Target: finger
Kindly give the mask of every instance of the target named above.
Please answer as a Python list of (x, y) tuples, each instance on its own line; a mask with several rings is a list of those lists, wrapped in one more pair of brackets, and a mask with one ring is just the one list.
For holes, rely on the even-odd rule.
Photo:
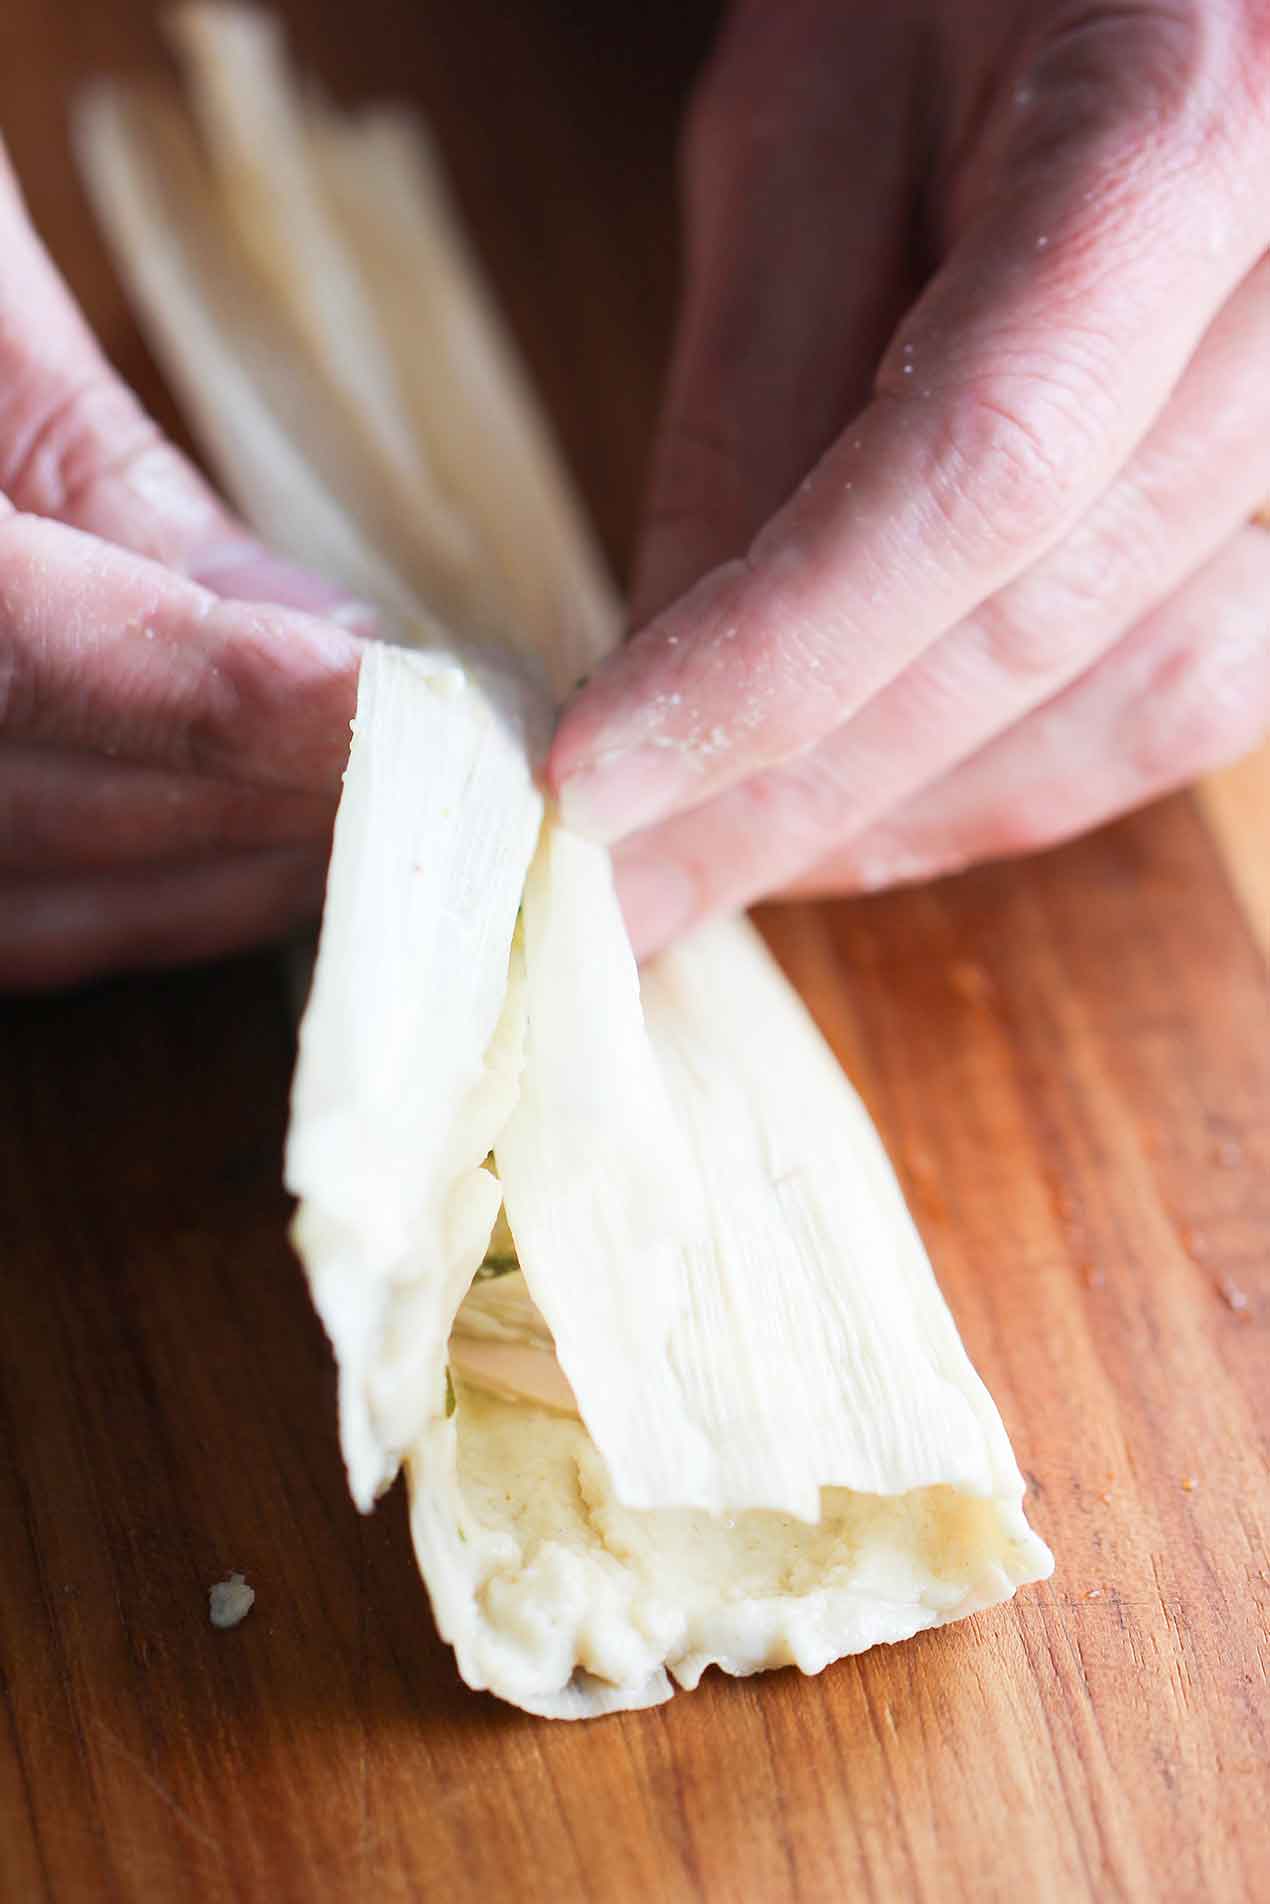
[(266, 941), (285, 938), (319, 912), (326, 870), (321, 857), (301, 850), (282, 849), (223, 860), (210, 865), (42, 882), (8, 880), (0, 884), (0, 989), (22, 991), (54, 989), (111, 973), (211, 959)]
[(300, 793), (137, 766), (89, 753), (68, 753), (15, 743), (0, 750), (0, 877), (23, 873), (45, 877), (178, 860), (183, 862), (275, 846), (305, 846), (318, 853), (328, 850), (335, 796)]
[[(564, 716), (548, 769), (569, 823), (611, 841), (815, 744), (879, 692), (950, 626), (1049, 550), (1100, 495), (1163, 405), (1206, 326), (1263, 247), (1264, 219), (1238, 181), (1261, 165), (1263, 139), (1237, 59), (1245, 38), (1236, 12), (1187, 10), (1183, 24), (1206, 37), (1202, 62), (1148, 10), (1099, 21), (1096, 67), (1070, 57), (1035, 66), (998, 166), (999, 191), (986, 202), (887, 350), (873, 400), (739, 562), (714, 571), (609, 662)], [(1076, 134), (1063, 130), (1079, 108)]]
[(1175, 597), (1060, 697), (797, 882), (800, 893), (862, 890), (937, 876), (980, 860), (1030, 853), (1059, 843), (1238, 758), (1257, 744), (1270, 725), (1270, 535), (1260, 527), (1246, 529)]
[(704, 912), (735, 908), (787, 886), (809, 867), (1058, 693), (1232, 537), (1270, 490), (1270, 392), (1259, 371), (1270, 358), (1270, 261), (1261, 261), (1231, 299), (1204, 340), (1163, 416), (1118, 479), (1056, 550), (938, 641), (839, 730), (794, 760), (759, 774), (622, 845), (619, 857), (638, 918), (660, 942)]
[(369, 632), (373, 613), (342, 590), (267, 552), (228, 510), (187, 459), (171, 445), (107, 362), (26, 216), (14, 176), (0, 144), (0, 487), (21, 510), (61, 520), (194, 577), (223, 595), (278, 602), (314, 613), (337, 614), (350, 625)]
[(0, 501), (0, 739), (95, 751), (155, 768), (232, 778), (323, 794), (337, 789), (345, 762), (362, 642), (331, 624), (288, 609), (220, 600), (196, 584), (63, 525), (8, 512)]
[(653, 464), (631, 604), (637, 626), (722, 561), (737, 556), (865, 400), (883, 346), (916, 288), (908, 249), (918, 190), (914, 142), (903, 134), (915, 82), (908, 27), (898, 10), (872, 23), (864, 55), (858, 16), (833, 6), (738, 9), (711, 63), (689, 117), (682, 152), (686, 287)]

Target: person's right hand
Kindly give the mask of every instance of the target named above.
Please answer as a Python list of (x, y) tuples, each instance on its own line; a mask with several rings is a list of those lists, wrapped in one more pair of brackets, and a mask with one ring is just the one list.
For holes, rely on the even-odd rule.
[(0, 146), (0, 988), (41, 989), (115, 970), (208, 957), (287, 933), (319, 909), (362, 643), (371, 615), (256, 544), (112, 373), (31, 227)]
[(614, 847), (618, 889), (641, 957), (707, 916), (780, 892), (851, 893), (1057, 844), (1238, 757), (1270, 725), (1270, 538), (1270, 203), (1259, 188), (1270, 167), (1270, 9), (1244, 0), (737, 0), (690, 112), (685, 148), (685, 297), (636, 573), (632, 635), (566, 706), (545, 773), (568, 825)]

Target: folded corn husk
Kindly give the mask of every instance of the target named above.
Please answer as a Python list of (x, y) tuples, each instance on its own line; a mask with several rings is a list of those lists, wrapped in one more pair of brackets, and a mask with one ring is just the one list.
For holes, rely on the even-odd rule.
[(353, 1493), (364, 1508), (405, 1463), (415, 1544), (436, 1616), (466, 1679), (538, 1713), (577, 1717), (657, 1702), (714, 1663), (735, 1674), (793, 1661), (805, 1670), (1000, 1601), (1052, 1564), (1022, 1515), (1023, 1485), (997, 1412), (966, 1358), (875, 1132), (820, 1037), (748, 924), (717, 922), (636, 977), (604, 853), (566, 834), (543, 806), (529, 770), (556, 699), (618, 639), (619, 615), (576, 501), (448, 206), (425, 138), (400, 112), (344, 117), (287, 81), (273, 27), (253, 13), (201, 6), (178, 16), (190, 109), (167, 94), (106, 87), (87, 101), (78, 126), (85, 175), (144, 322), (222, 478), (264, 535), (379, 604), (394, 642), (367, 657), (337, 828), (319, 958), (301, 1040), (286, 1168), (300, 1202), (295, 1235), (340, 1366), (341, 1435)]

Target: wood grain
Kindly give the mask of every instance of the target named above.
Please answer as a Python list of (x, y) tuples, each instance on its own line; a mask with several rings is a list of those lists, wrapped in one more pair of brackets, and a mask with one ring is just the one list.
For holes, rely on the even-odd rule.
[[(16, 1900), (385, 1900), (821, 1904), (821, 1900), (1254, 1900), (1267, 1896), (1267, 1318), (1270, 1313), (1270, 1011), (1266, 946), (1249, 921), (1265, 897), (1265, 801), (1256, 792), (1205, 807), (1180, 798), (1060, 853), (915, 893), (768, 913), (766, 931), (880, 1120), (974, 1357), (998, 1399), (1034, 1485), (1033, 1515), (1059, 1556), (1055, 1581), (1006, 1608), (803, 1680), (791, 1671), (740, 1684), (715, 1677), (667, 1708), (577, 1728), (539, 1723), (464, 1691), (430, 1625), (396, 1494), (364, 1521), (348, 1504), (336, 1449), (331, 1362), (287, 1248), (278, 1172), (290, 1049), (277, 968), (264, 958), (2, 1009), (0, 1460), (0, 1897)], [(675, 109), (705, 30), (673, 9), (621, 13), (438, 3), (429, 17), (377, 0), (349, 12), (328, 3), (295, 11), (301, 49), (350, 97), (391, 87), (423, 100), (616, 556), (628, 548), (673, 286), (670, 153)], [(168, 414), (68, 173), (62, 118), (67, 90), (90, 72), (158, 57), (148, 6), (12, 0), (0, 13), (0, 115), (54, 250), (120, 364)], [(206, 1588), (231, 1568), (245, 1570), (259, 1598), (240, 1629), (210, 1628)]]
[(1266, 846), (1270, 831), (1270, 745), (1263, 745), (1257, 752), (1211, 778), (1200, 790), (1200, 803), (1247, 916), (1263, 948), (1270, 954), (1270, 849)]

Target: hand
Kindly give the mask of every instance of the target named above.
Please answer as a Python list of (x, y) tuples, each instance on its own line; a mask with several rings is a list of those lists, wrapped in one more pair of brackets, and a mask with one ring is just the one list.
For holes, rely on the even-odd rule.
[(780, 890), (843, 891), (917, 878), (1060, 840), (1243, 752), (1270, 722), (1270, 534), (1249, 522), (1270, 485), (1270, 12), (1235, 0), (1141, 0), (1130, 6), (1047, 0), (752, 1), (736, 10), (693, 105), (685, 147), (687, 287), (635, 587), (635, 635), (566, 710), (548, 768), (569, 822), (617, 847), (622, 896), (640, 951), (651, 951), (701, 914)]
[(341, 605), (337, 592), (271, 557), (246, 534), (111, 373), (29, 225), (0, 147), (0, 987), (39, 988), (122, 968), (210, 956), (287, 932), (319, 909), (361, 646), (353, 627), (368, 628), (368, 612)]

